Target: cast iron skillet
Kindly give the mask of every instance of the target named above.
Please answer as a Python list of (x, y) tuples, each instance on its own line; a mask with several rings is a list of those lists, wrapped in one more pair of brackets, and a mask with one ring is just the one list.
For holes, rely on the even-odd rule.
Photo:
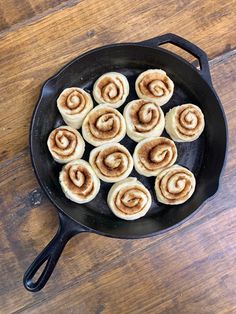
[[(227, 129), (225, 117), (221, 104), (212, 86), (207, 56), (201, 49), (184, 39), (172, 34), (167, 34), (138, 43), (125, 43), (109, 45), (92, 50), (78, 57), (45, 82), (42, 89), (41, 94), (33, 114), (30, 132), (30, 147), (33, 166), (35, 173), (42, 188), (48, 197), (58, 210), (60, 224), (57, 233), (51, 241), (36, 258), (25, 274), (23, 280), (25, 288), (33, 292), (41, 290), (48, 280), (56, 264), (67, 241), (76, 234), (84, 232), (93, 232), (110, 237), (125, 238), (139, 238), (153, 236), (169, 230), (187, 219), (210, 197), (214, 195), (218, 188), (220, 175), (224, 164), (227, 146)], [(184, 204), (177, 206), (169, 206), (158, 203), (154, 194), (154, 178), (146, 178), (133, 171), (131, 176), (137, 176), (152, 193), (153, 201), (151, 208), (146, 216), (136, 221), (124, 221), (114, 216), (109, 209), (106, 202), (106, 197), (111, 184), (102, 183), (100, 191), (96, 198), (88, 204), (80, 205), (72, 202), (65, 197), (60, 187), (58, 177), (61, 166), (52, 160), (46, 144), (49, 133), (55, 128), (64, 123), (57, 109), (56, 99), (65, 87), (78, 86), (90, 91), (96, 78), (105, 72), (118, 71), (126, 75), (130, 83), (131, 90), (128, 101), (137, 98), (134, 87), (135, 80), (139, 73), (150, 68), (159, 68), (164, 69), (175, 83), (175, 89), (173, 97), (163, 108), (166, 113), (171, 107), (188, 102), (196, 104), (201, 108), (205, 116), (206, 124), (205, 130), (199, 139), (191, 143), (177, 143), (178, 155), (177, 163), (190, 169), (196, 175), (197, 185), (194, 195)], [(171, 43), (181, 48), (196, 57), (200, 64), (200, 70), (170, 51), (161, 48), (158, 46), (165, 43)], [(126, 136), (122, 142), (132, 153), (135, 146), (134, 142)], [(44, 262), (45, 264), (42, 273), (34, 283), (33, 278)], [(87, 144), (84, 159), (88, 160), (89, 153), (92, 147)], [(124, 105), (119, 109), (122, 113)]]

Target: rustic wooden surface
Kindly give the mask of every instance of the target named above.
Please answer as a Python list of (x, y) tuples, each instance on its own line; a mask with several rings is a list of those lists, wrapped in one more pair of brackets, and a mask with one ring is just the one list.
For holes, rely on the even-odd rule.
[[(123, 0), (118, 1), (90, 0), (75, 1), (55, 0), (0, 0), (0, 93), (1, 97), (0, 114), (0, 248), (0, 313), (112, 313), (182, 313), (194, 314), (211, 313), (236, 313), (236, 160), (235, 156), (236, 146), (236, 60), (235, 1), (209, 0), (205, 1)], [(44, 290), (35, 294), (28, 293), (22, 286), (22, 275), (27, 267), (53, 235), (57, 227), (56, 211), (43, 194), (33, 174), (28, 151), (28, 128), (33, 109), (43, 82), (69, 60), (87, 50), (105, 44), (116, 42), (140, 41), (167, 32), (174, 32), (194, 42), (208, 53), (214, 86), (221, 99), (227, 116), (229, 129), (229, 151), (228, 160), (219, 191), (214, 199), (205, 204), (194, 218), (170, 232), (157, 237), (139, 240), (119, 240), (106, 238), (92, 234), (79, 235), (69, 242), (50, 280)]]

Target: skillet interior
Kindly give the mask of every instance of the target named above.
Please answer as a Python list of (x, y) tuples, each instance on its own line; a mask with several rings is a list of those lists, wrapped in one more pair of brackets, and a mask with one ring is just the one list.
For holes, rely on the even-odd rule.
[[(94, 230), (99, 233), (110, 236), (127, 238), (148, 236), (162, 231), (179, 223), (193, 213), (206, 199), (214, 194), (218, 187), (219, 176), (223, 166), (226, 148), (226, 127), (223, 113), (219, 101), (212, 88), (205, 82), (196, 69), (182, 59), (163, 49), (157, 49), (130, 44), (121, 44), (99, 48), (85, 54), (73, 61), (56, 75), (47, 81), (42, 90), (42, 94), (36, 108), (31, 125), (31, 138), (30, 142), (33, 164), (40, 183), (48, 196), (57, 208), (84, 226)], [(106, 201), (106, 195), (112, 184), (102, 182), (99, 194), (92, 202), (82, 205), (75, 204), (65, 197), (59, 185), (58, 177), (61, 166), (52, 160), (46, 144), (49, 133), (55, 128), (64, 123), (56, 107), (56, 99), (64, 88), (72, 86), (79, 86), (91, 92), (93, 84), (96, 78), (105, 72), (114, 71), (120, 72), (127, 76), (130, 84), (130, 94), (127, 101), (137, 98), (134, 88), (134, 83), (138, 74), (149, 68), (161, 68), (165, 70), (175, 83), (174, 95), (168, 103), (162, 107), (165, 113), (172, 107), (187, 102), (191, 102), (199, 106), (205, 115), (206, 125), (204, 132), (199, 139), (191, 143), (177, 143), (178, 155), (177, 163), (190, 169), (195, 174), (197, 181), (196, 191), (190, 200), (180, 206), (168, 206), (160, 204), (156, 201), (154, 190), (154, 178), (146, 178), (137, 174), (134, 169), (131, 176), (136, 176), (150, 190), (153, 200), (152, 206), (147, 216), (135, 221), (127, 222), (115, 217), (108, 208)], [(136, 143), (126, 136), (122, 142), (132, 153)], [(86, 143), (86, 152), (83, 158), (87, 160), (92, 146)], [(118, 109), (123, 112), (124, 105)]]

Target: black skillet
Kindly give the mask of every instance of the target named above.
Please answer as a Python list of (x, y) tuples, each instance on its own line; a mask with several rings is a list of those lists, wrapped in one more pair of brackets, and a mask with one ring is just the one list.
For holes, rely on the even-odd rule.
[[(189, 218), (210, 197), (214, 195), (218, 188), (220, 175), (224, 164), (227, 146), (227, 126), (222, 106), (212, 86), (207, 56), (201, 49), (184, 39), (172, 34), (168, 34), (138, 43), (125, 43), (109, 45), (92, 50), (78, 57), (45, 82), (33, 115), (30, 132), (30, 147), (33, 166), (40, 185), (48, 197), (58, 210), (60, 224), (56, 235), (37, 257), (25, 273), (23, 281), (26, 289), (33, 292), (38, 291), (43, 288), (52, 273), (66, 243), (74, 235), (84, 232), (92, 232), (111, 237), (131, 239), (153, 236), (167, 231)], [(166, 113), (171, 107), (188, 102), (198, 105), (202, 110), (205, 116), (206, 125), (203, 133), (199, 139), (191, 143), (177, 143), (178, 155), (177, 163), (190, 169), (196, 175), (197, 183), (195, 194), (185, 203), (178, 206), (171, 206), (163, 205), (157, 202), (154, 193), (154, 178), (145, 178), (133, 171), (131, 176), (137, 176), (152, 193), (153, 201), (151, 208), (146, 216), (136, 221), (124, 221), (114, 216), (109, 209), (106, 202), (106, 197), (111, 184), (102, 183), (100, 191), (96, 198), (88, 204), (80, 205), (72, 202), (65, 197), (59, 185), (58, 176), (61, 166), (52, 160), (46, 144), (49, 133), (55, 128), (64, 123), (57, 109), (56, 100), (64, 88), (72, 86), (79, 86), (91, 92), (94, 81), (102, 74), (111, 71), (118, 71), (127, 76), (130, 84), (130, 93), (128, 101), (137, 98), (134, 87), (135, 80), (139, 73), (149, 68), (159, 68), (164, 69), (175, 83), (175, 89), (173, 97), (163, 108)], [(160, 48), (159, 44), (170, 43), (183, 49), (197, 58), (200, 64), (200, 70), (170, 51)], [(126, 136), (122, 142), (132, 153), (135, 146), (134, 142)], [(42, 272), (38, 279), (34, 282), (33, 277), (44, 262), (46, 262)], [(92, 147), (87, 144), (84, 159), (88, 160), (89, 153)], [(119, 110), (123, 111), (123, 105)]]

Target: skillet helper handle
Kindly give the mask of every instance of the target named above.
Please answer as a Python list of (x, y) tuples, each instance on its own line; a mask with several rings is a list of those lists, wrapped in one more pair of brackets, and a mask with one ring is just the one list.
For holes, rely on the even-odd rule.
[(154, 47), (167, 43), (170, 43), (186, 51), (192, 55), (197, 59), (198, 59), (200, 66), (200, 70), (199, 70), (201, 74), (206, 81), (212, 85), (211, 77), (210, 72), (208, 60), (208, 58), (205, 52), (200, 48), (194, 44), (185, 39), (181, 37), (171, 33), (168, 33), (163, 35), (141, 42), (141, 43), (149, 46)]
[[(36, 292), (42, 289), (45, 285), (49, 279), (54, 269), (65, 246), (68, 241), (75, 235), (79, 233), (87, 231), (81, 227), (76, 223), (59, 212), (59, 227), (57, 232), (53, 238), (49, 243), (43, 250), (35, 259), (26, 271), (23, 279), (23, 283), (26, 289), (31, 292)], [(42, 270), (40, 275), (37, 280), (33, 283), (33, 278), (40, 268), (45, 262), (45, 265)]]

